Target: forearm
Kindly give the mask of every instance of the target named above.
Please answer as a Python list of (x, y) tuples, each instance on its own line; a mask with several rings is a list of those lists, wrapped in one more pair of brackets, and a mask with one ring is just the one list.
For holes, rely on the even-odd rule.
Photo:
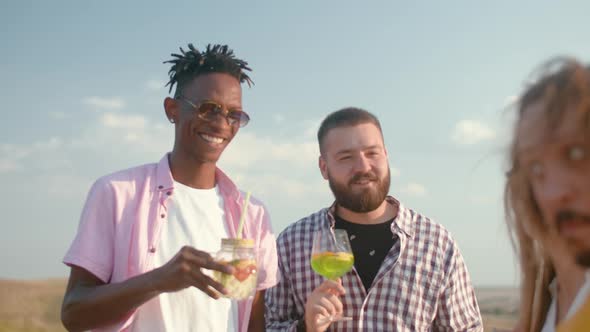
[(155, 287), (151, 273), (147, 273), (118, 283), (99, 285), (89, 285), (79, 284), (69, 291), (64, 299), (62, 310), (62, 321), (65, 327), (70, 331), (82, 331), (99, 327), (114, 323), (124, 318), (128, 313), (147, 301), (160, 293)]

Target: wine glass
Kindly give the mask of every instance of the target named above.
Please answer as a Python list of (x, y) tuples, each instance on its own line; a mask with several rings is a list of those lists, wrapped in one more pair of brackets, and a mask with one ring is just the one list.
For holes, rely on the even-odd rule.
[[(331, 280), (335, 280), (352, 270), (354, 263), (354, 259), (347, 232), (342, 229), (335, 229), (329, 228), (327, 229), (321, 229), (315, 233), (312, 247), (311, 264), (313, 270), (320, 275)], [(322, 324), (328, 321), (352, 320), (352, 317), (344, 317), (340, 315), (332, 315), (328, 317), (319, 319), (318, 323)]]

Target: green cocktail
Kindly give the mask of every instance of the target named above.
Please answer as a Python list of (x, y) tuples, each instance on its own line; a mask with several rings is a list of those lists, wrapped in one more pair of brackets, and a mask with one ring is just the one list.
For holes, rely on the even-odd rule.
[(351, 270), (354, 264), (354, 258), (351, 253), (343, 252), (328, 252), (330, 251), (312, 254), (311, 263), (312, 269), (317, 273), (325, 277), (332, 280), (339, 278)]

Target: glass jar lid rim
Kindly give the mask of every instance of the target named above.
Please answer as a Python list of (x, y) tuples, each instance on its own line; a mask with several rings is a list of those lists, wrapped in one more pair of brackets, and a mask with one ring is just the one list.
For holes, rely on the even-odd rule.
[(222, 246), (227, 246), (227, 245), (239, 247), (253, 247), (254, 245), (254, 239), (248, 239), (228, 238), (223, 238), (221, 241)]

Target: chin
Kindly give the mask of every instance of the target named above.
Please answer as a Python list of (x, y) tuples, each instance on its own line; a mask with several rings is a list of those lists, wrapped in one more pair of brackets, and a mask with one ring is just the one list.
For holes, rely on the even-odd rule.
[(225, 149), (216, 150), (212, 150), (195, 147), (195, 148), (191, 149), (190, 153), (191, 153), (193, 159), (197, 160), (204, 163), (216, 163), (220, 158), (224, 150)]

